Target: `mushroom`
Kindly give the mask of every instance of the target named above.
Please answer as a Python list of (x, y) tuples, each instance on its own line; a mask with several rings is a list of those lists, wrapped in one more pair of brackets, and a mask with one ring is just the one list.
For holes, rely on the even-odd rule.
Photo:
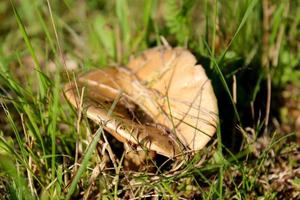
[(207, 77), (204, 70), (200, 65), (196, 65), (196, 58), (188, 51), (181, 48), (172, 48), (163, 46), (147, 50), (138, 57), (131, 59), (127, 67), (113, 67), (94, 70), (80, 77), (74, 82), (69, 83), (65, 86), (64, 93), (69, 102), (79, 110), (80, 104), (80, 98), (79, 91), (85, 88), (82, 107), (85, 109), (87, 117), (100, 124), (119, 141), (125, 144), (129, 143), (134, 144), (143, 149), (145, 148), (167, 157), (172, 158), (183, 153), (187, 150), (193, 152), (204, 147), (216, 130), (218, 118), (217, 102), (210, 81)]

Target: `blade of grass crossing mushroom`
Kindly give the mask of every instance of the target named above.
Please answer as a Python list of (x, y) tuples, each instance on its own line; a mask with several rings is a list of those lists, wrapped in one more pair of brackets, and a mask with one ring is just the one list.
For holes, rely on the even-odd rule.
[(111, 116), (113, 111), (115, 108), (117, 104), (120, 100), (121, 96), (122, 96), (123, 92), (124, 91), (120, 90), (117, 97), (116, 98), (108, 111), (107, 115), (108, 113), (108, 116)]
[[(198, 127), (199, 120), (206, 123), (214, 127), (216, 126), (212, 123), (210, 121), (207, 116), (211, 117), (213, 119), (216, 117), (211, 115), (216, 115), (217, 117), (217, 114), (205, 109), (206, 108), (201, 108), (202, 106), (201, 105), (203, 93), (203, 87), (205, 86), (206, 82), (206, 80), (202, 85), (198, 93), (195, 97), (194, 99), (189, 106), (189, 109), (185, 112), (187, 113), (179, 113), (183, 116), (180, 118), (176, 118), (174, 119), (179, 120), (179, 123), (177, 123), (176, 128), (182, 123), (191, 127), (194, 128), (194, 131), (198, 131), (207, 136), (211, 138), (212, 136), (200, 129), (196, 127)], [(195, 117), (197, 120), (195, 125), (189, 123), (184, 120), (187, 116), (191, 117)], [(194, 115), (189, 114), (190, 110), (194, 108), (195, 109), (197, 109), (197, 116), (192, 116)], [(202, 112), (206, 114), (205, 119), (200, 117), (201, 113)], [(199, 105), (193, 106), (198, 98), (199, 98)], [(180, 103), (179, 101), (178, 103)], [(183, 104), (185, 104), (184, 102)], [(195, 133), (196, 135), (196, 132)]]
[[(182, 150), (184, 151), (187, 147), (188, 148), (187, 146), (182, 143), (176, 134), (176, 126), (173, 119), (174, 119), (172, 113), (170, 103), (168, 96), (167, 97), (167, 103), (169, 112), (170, 120), (172, 124), (172, 131), (174, 131), (170, 134), (175, 133), (171, 136), (174, 136), (171, 138), (175, 138), (176, 142), (184, 147)], [(184, 156), (184, 152), (180, 152), (183, 154)]]
[[(176, 133), (176, 126), (174, 122), (173, 113), (172, 115), (172, 110), (169, 97), (169, 90), (171, 86), (174, 75), (175, 69), (173, 69), (172, 72), (172, 74), (167, 86), (166, 94), (166, 98), (169, 112), (170, 120), (171, 122), (174, 135), (173, 136), (178, 144), (179, 144), (184, 148), (181, 150), (185, 151), (188, 146), (187, 146), (181, 142), (181, 141), (178, 137)], [(166, 47), (169, 44), (165, 44)], [(184, 152), (181, 153), (184, 155)]]

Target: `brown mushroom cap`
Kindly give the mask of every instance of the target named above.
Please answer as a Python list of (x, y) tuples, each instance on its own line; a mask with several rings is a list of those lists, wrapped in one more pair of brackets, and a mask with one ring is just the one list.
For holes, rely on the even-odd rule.
[[(210, 81), (207, 77), (204, 70), (200, 65), (196, 65), (196, 59), (189, 51), (179, 48), (158, 47), (146, 51), (139, 56), (131, 60), (128, 65), (128, 69), (120, 67), (118, 68), (109, 68), (92, 71), (87, 74), (82, 76), (74, 83), (70, 83), (65, 86), (65, 94), (68, 100), (78, 109), (79, 107), (80, 96), (77, 91), (85, 87), (83, 106), (86, 110), (87, 116), (94, 121), (103, 125), (105, 129), (109, 132), (121, 142), (130, 142), (147, 148), (167, 157), (172, 157), (184, 150), (184, 147), (194, 151), (203, 148), (215, 132), (218, 121), (218, 115), (217, 102)], [(149, 117), (160, 126), (156, 127), (148, 124), (143, 124), (143, 119), (134, 120), (129, 111), (137, 106)], [(118, 102), (111, 115), (108, 111), (115, 100)]]
[[(133, 87), (132, 82), (133, 80), (129, 73), (123, 68), (108, 68), (104, 70), (98, 70), (92, 71), (85, 75), (80, 77), (76, 82), (70, 83), (65, 86), (64, 91), (66, 97), (72, 105), (79, 109), (80, 103), (80, 96), (77, 91), (81, 91), (84, 87), (85, 89), (82, 108), (86, 111), (87, 116), (95, 122), (103, 125), (105, 130), (112, 134), (115, 138), (122, 142), (126, 142), (133, 143), (151, 150), (155, 151), (160, 154), (168, 157), (172, 157), (180, 153), (179, 145), (177, 145), (175, 140), (163, 129), (146, 124), (142, 124), (133, 120), (129, 113), (130, 107), (136, 106), (124, 91), (124, 88), (129, 91), (138, 88)], [(111, 114), (108, 113), (114, 101), (117, 101), (116, 106)]]
[(189, 51), (181, 48), (158, 47), (146, 51), (139, 56), (131, 60), (128, 67), (148, 89), (152, 90), (156, 95), (155, 99), (160, 106), (160, 110), (154, 118), (156, 122), (176, 130), (176, 135), (183, 144), (191, 150), (199, 150), (204, 147), (216, 131), (218, 120), (218, 113), (217, 102), (210, 80), (208, 79), (204, 70), (201, 65), (196, 65), (196, 59)]

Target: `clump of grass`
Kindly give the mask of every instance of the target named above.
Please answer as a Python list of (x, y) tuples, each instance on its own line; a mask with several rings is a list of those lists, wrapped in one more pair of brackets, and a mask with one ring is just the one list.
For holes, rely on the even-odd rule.
[[(276, 121), (278, 112), (266, 103), (271, 96), (271, 89), (285, 88), (287, 84), (298, 88), (299, 72), (298, 37), (300, 5), (296, 2), (245, 1), (182, 0), (154, 1), (92, 1), (86, 2), (60, 1), (32, 2), (28, 0), (16, 1), (0, 2), (0, 17), (5, 19), (0, 29), (0, 106), (0, 197), (24, 199), (107, 198), (140, 198), (189, 199), (193, 198), (214, 199), (255, 199), (259, 198), (274, 199), (280, 198), (295, 199), (300, 198), (299, 189), (299, 143), (295, 143), (296, 137), (295, 132), (283, 135)], [(160, 36), (164, 36), (171, 44), (186, 46), (196, 54), (200, 63), (205, 67), (212, 80), (219, 100), (220, 116), (220, 126), (214, 140), (204, 149), (187, 162), (182, 164), (176, 171), (169, 172), (166, 170), (159, 173), (125, 171), (123, 167), (123, 155), (113, 159), (112, 150), (107, 146), (116, 144), (112, 141), (108, 141), (105, 133), (86, 119), (83, 114), (73, 110), (63, 97), (62, 90), (64, 83), (76, 78), (76, 74), (91, 68), (126, 63), (131, 54), (160, 43)], [(172, 161), (169, 165), (176, 167), (178, 163)], [(266, 87), (271, 80), (272, 87)], [(75, 65), (75, 71), (69, 69)]]

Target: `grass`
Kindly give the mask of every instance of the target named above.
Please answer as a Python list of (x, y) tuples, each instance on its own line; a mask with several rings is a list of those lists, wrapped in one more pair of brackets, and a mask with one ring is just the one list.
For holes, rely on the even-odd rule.
[[(297, 89), (300, 85), (299, 60), (299, 44), (300, 4), (296, 1), (247, 0), (243, 1), (204, 0), (130, 1), (123, 0), (113, 1), (92, 0), (88, 1), (58, 0), (48, 1), (13, 0), (0, 2), (0, 106), (0, 197), (4, 199), (114, 199), (121, 198), (142, 199), (146, 198), (173, 199), (296, 199), (300, 198), (299, 187), (299, 131), (295, 127), (297, 116), (293, 118), (293, 113), (299, 113), (299, 98), (293, 94), (291, 100), (286, 100), (283, 95), (287, 88)], [(77, 77), (80, 73), (95, 68), (126, 64), (131, 55), (161, 43), (160, 36), (164, 36), (172, 46), (184, 46), (191, 50), (206, 70), (212, 81), (218, 100), (220, 112), (220, 126), (215, 137), (204, 149), (174, 171), (161, 169), (161, 173), (139, 172), (129, 172), (123, 169), (124, 153), (114, 158), (113, 153), (115, 142), (106, 134), (68, 104), (62, 94), (63, 85)], [(165, 168), (179, 166), (179, 162), (170, 162)], [(286, 131), (283, 126), (293, 127)], [(287, 114), (281, 111), (289, 109)]]

